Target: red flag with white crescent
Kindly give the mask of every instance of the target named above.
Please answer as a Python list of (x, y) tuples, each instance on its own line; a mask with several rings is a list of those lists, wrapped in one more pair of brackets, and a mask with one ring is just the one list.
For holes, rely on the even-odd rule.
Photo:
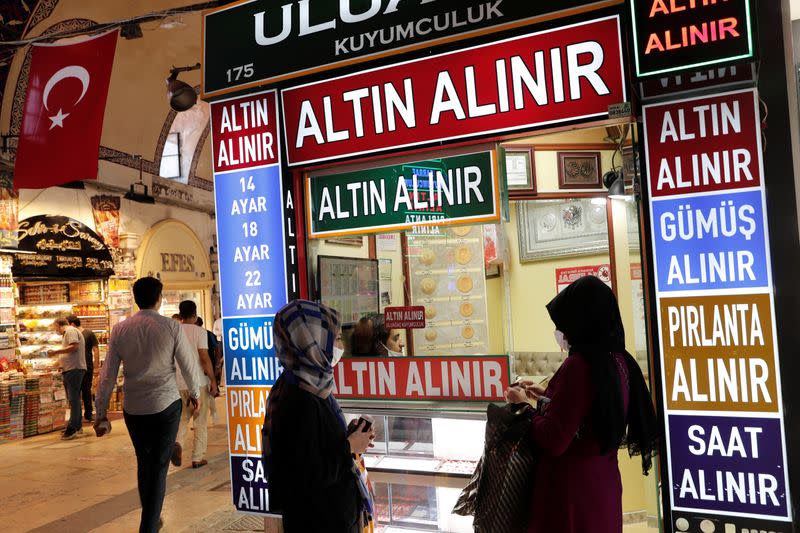
[(30, 72), (14, 171), (14, 188), (44, 188), (73, 181), (97, 178), (99, 148), (106, 102), (118, 34), (117, 30), (76, 43), (33, 44)]

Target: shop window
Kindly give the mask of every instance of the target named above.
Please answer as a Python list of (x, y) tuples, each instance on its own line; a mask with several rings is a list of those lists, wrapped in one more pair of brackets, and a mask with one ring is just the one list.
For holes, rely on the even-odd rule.
[(181, 136), (179, 132), (173, 132), (168, 135), (163, 149), (159, 174), (165, 178), (181, 178)]

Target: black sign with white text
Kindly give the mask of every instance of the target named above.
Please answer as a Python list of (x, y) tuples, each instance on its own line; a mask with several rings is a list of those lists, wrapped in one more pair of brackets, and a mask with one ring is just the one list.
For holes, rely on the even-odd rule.
[(609, 4), (598, 0), (559, 0), (547, 2), (511, 0), (305, 0), (290, 2), (270, 2), (263, 0), (254, 0), (204, 13), (203, 92), (206, 97), (222, 94), (232, 88), (243, 88), (300, 76), (363, 61), (372, 58), (434, 45), (440, 42), (463, 39), (477, 35), (501, 30), (521, 22), (534, 23), (539, 16), (555, 13), (564, 16)]
[(643, 77), (702, 67), (752, 58), (754, 53), (754, 40), (750, 0), (630, 0), (634, 29), (634, 38), (637, 76)]

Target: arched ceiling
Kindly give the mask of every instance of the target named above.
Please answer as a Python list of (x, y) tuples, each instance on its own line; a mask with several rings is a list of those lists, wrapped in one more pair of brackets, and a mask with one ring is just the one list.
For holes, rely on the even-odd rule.
[[(165, 124), (172, 119), (166, 95), (165, 80), (172, 66), (193, 65), (201, 60), (201, 15), (199, 10), (170, 16), (166, 19), (141, 22), (143, 38), (118, 40), (110, 84), (101, 143), (101, 158), (115, 157), (114, 162), (101, 161), (99, 180), (126, 187), (138, 176), (138, 162), (125, 157), (140, 154), (145, 161), (145, 171), (157, 174), (157, 160), (163, 138), (169, 129)], [(179, 0), (98, 1), (92, 0), (4, 0), (0, 9), (0, 33), (4, 41), (30, 38), (66, 29), (80, 28), (90, 22), (102, 24), (193, 5), (200, 7), (199, 1)], [(0, 111), (0, 132), (13, 134), (18, 131), (27, 73), (23, 67), (31, 46), (18, 47), (6, 66), (0, 65), (0, 91), (3, 87), (2, 76), (6, 76)], [(196, 177), (211, 179), (210, 158), (205, 144), (198, 151), (199, 158), (195, 167)], [(181, 73), (180, 79), (193, 86), (200, 85), (200, 71)], [(0, 62), (12, 52), (0, 45)], [(18, 36), (13, 33), (20, 28), (25, 28)], [(206, 6), (222, 2), (204, 2)]]

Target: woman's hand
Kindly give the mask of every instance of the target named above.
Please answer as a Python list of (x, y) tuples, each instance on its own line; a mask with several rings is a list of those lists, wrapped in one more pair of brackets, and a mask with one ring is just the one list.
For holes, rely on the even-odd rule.
[(545, 387), (533, 381), (529, 380), (521, 380), (517, 383), (524, 389), (526, 393), (528, 398), (532, 400), (537, 400), (544, 395), (545, 391)]
[(525, 390), (519, 387), (509, 387), (505, 392), (505, 398), (508, 403), (527, 403), (528, 399)]
[(361, 420), (358, 424), (353, 432), (347, 437), (350, 444), (351, 452), (355, 454), (364, 454), (368, 448), (373, 447), (372, 441), (375, 437), (375, 432), (372, 428), (368, 431), (361, 431), (366, 421)]

